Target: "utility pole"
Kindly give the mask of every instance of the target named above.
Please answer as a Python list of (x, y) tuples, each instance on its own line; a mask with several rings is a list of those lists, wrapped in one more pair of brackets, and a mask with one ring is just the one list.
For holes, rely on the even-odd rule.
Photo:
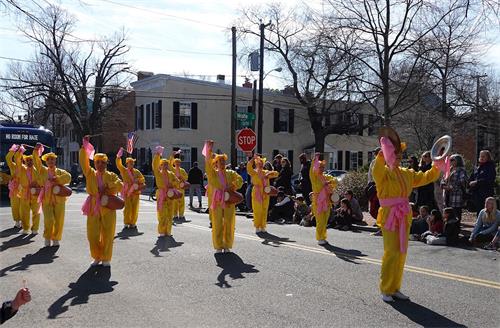
[(264, 69), (264, 34), (265, 28), (271, 24), (271, 21), (267, 24), (260, 23), (260, 39), (259, 74), (259, 92), (258, 107), (257, 138), (257, 152), (262, 154), (263, 132), (262, 133), (263, 125), (263, 91)]
[(473, 75), (472, 77), (476, 79), (476, 89), (475, 110), (474, 116), (475, 132), (475, 162), (478, 166), (479, 148), (479, 98), (480, 78), (487, 77), (487, 73), (482, 75)]
[[(254, 80), (253, 83), (253, 87), (252, 104), (252, 112), (255, 113), (256, 113), (257, 97), (257, 80)], [(256, 120), (252, 121), (252, 129), (255, 130), (255, 121)]]
[(231, 142), (230, 157), (231, 161), (232, 169), (236, 169), (237, 159), (236, 145), (235, 140), (236, 140), (235, 136), (236, 122), (236, 67), (237, 59), (236, 36), (236, 27), (233, 26), (231, 29), (232, 33), (232, 81), (231, 104), (231, 122), (230, 126), (231, 132), (230, 144)]

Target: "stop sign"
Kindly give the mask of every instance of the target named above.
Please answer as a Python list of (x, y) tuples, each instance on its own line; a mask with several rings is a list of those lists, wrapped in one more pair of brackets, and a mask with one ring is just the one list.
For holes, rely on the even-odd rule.
[(256, 146), (257, 142), (256, 134), (253, 130), (248, 128), (245, 128), (239, 131), (238, 132), (236, 137), (237, 139), (237, 144), (240, 149), (241, 150), (245, 152), (250, 152), (254, 150)]

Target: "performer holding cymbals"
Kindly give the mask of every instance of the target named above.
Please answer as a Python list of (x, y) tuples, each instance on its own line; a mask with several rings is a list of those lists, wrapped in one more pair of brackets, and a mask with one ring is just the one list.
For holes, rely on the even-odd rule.
[(444, 169), (445, 160), (439, 161), (434, 161), (432, 168), (425, 172), (417, 172), (413, 170), (400, 167), (403, 152), (406, 146), (400, 139), (396, 131), (389, 127), (382, 127), (379, 133), (381, 149), (376, 158), (373, 168), (373, 177), (376, 184), (380, 207), (377, 218), (377, 224), (381, 227), (384, 244), (384, 254), (382, 260), (380, 283), (380, 289), (383, 301), (388, 302), (393, 302), (395, 298), (405, 300), (410, 299), (400, 291), (407, 250), (409, 233), (412, 217), (408, 198), (413, 188), (428, 184), (438, 179), (440, 174), (440, 169)]
[(234, 242), (235, 220), (235, 204), (243, 199), (242, 195), (237, 193), (236, 190), (240, 189), (243, 183), (242, 177), (234, 171), (226, 169), (227, 154), (217, 154), (212, 158), (214, 141), (206, 140), (202, 153), (205, 157), (205, 169), (208, 179), (208, 183), (211, 195), (210, 208), (210, 213), (212, 225), (212, 236), (213, 246), (217, 253), (226, 252), (230, 252)]
[(120, 148), (116, 156), (116, 165), (119, 171), (124, 184), (120, 195), (123, 197), (125, 202), (124, 209), (124, 228), (136, 228), (138, 218), (139, 206), (139, 200), (141, 192), (145, 187), (145, 179), (142, 173), (138, 169), (134, 168), (135, 159), (130, 157), (125, 158), (126, 166), (125, 168), (122, 163), (123, 148)]
[[(102, 262), (102, 266), (109, 266), (112, 258), (113, 245), (116, 223), (116, 209), (123, 209), (123, 201), (116, 196), (123, 186), (122, 182), (116, 174), (107, 170), (108, 158), (106, 154), (100, 153), (94, 154), (94, 147), (89, 143), (90, 136), (85, 136), (79, 154), (79, 162), (86, 180), (86, 190), (89, 195), (82, 207), (83, 214), (87, 216), (87, 236), (89, 243), (91, 256), (94, 260), (90, 266), (95, 266)], [(94, 162), (95, 169), (90, 166), (91, 158)]]
[[(44, 152), (44, 147), (38, 142), (33, 153), (34, 164), (38, 174), (38, 182), (42, 187), (37, 201), (42, 204), (42, 208), (44, 216), (44, 232), (45, 246), (50, 246), (52, 241), (52, 246), (58, 246), (62, 237), (65, 213), (65, 205), (68, 194), (61, 194), (68, 189), (70, 195), (72, 190), (64, 186), (71, 182), (71, 175), (66, 171), (56, 167), (57, 155), (52, 152), (44, 154), (40, 160), (40, 155)], [(48, 165), (46, 166), (42, 165), (42, 159)]]

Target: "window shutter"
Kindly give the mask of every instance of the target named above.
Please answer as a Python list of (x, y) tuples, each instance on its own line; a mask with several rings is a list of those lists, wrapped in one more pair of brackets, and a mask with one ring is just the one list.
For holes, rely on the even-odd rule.
[(144, 130), (144, 105), (141, 105), (140, 107), (139, 124), (139, 128), (140, 130)]
[(157, 127), (161, 129), (162, 127), (162, 100), (159, 100), (158, 102), (157, 113), (158, 115), (156, 119), (156, 123)]
[(151, 106), (152, 105), (148, 104), (146, 106), (146, 130), (148, 130), (152, 127), (150, 126), (151, 120)]
[(337, 168), (338, 170), (342, 170), (343, 168), (343, 151), (339, 151), (341, 150), (337, 151), (338, 164)]
[(179, 127), (180, 121), (179, 123), (180, 117), (179, 106), (179, 102), (175, 101), (174, 103), (173, 101), (173, 127), (174, 129), (178, 129)]
[(289, 133), (293, 133), (294, 131), (294, 109), (289, 109), (289, 118), (288, 131)]
[(350, 170), (350, 159), (351, 161), (350, 155), (350, 151), (346, 151), (345, 154), (345, 169), (346, 171)]
[(358, 123), (359, 129), (358, 133), (361, 137), (363, 134), (364, 117), (364, 114), (358, 114)]
[(279, 119), (279, 108), (274, 108), (274, 125), (273, 132), (279, 132), (279, 126), (280, 128)]
[(191, 129), (197, 129), (197, 115), (198, 117), (197, 110), (197, 103), (193, 102), (191, 104)]
[(197, 162), (197, 149), (196, 147), (192, 147), (191, 150), (191, 166), (193, 166), (193, 163), (196, 162)]
[(154, 129), (155, 127), (155, 123), (157, 107), (155, 102), (151, 103), (151, 129)]
[(363, 165), (363, 153), (364, 152), (360, 151), (358, 153), (358, 169), (360, 169)]
[(247, 106), (247, 112), (249, 113), (253, 113), (253, 109), (252, 106)]
[(137, 113), (138, 109), (137, 105), (136, 107), (135, 105), (134, 118), (134, 131), (137, 131), (138, 127), (138, 120), (137, 122), (138, 117)]
[(292, 170), (293, 172), (293, 164), (294, 160), (293, 155), (294, 157), (294, 151), (292, 150), (288, 150), (288, 154), (287, 155), (291, 165)]

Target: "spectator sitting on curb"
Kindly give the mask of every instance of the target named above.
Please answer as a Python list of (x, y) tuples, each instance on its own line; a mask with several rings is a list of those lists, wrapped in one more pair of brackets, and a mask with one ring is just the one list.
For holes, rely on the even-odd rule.
[(28, 288), (21, 288), (17, 293), (15, 298), (11, 301), (4, 302), (0, 310), (0, 324), (2, 324), (6, 321), (13, 317), (18, 311), (21, 306), (31, 301), (31, 297), (30, 292)]
[(294, 203), (292, 200), (291, 196), (286, 195), (281, 188), (277, 196), (276, 201), (278, 201), (274, 205), (271, 211), (270, 216), (271, 221), (279, 223), (290, 223), (293, 221), (294, 207)]
[(459, 221), (455, 215), (454, 209), (450, 207), (443, 209), (443, 220), (444, 222), (443, 233), (435, 235), (427, 235), (426, 241), (428, 245), (456, 245), (458, 241), (458, 235), (460, 230), (459, 226)]
[(496, 233), (493, 239), (489, 244), (484, 247), (484, 249), (491, 250), (496, 250), (498, 247), (498, 242), (500, 238), (500, 228), (498, 228)]
[(310, 221), (312, 216), (311, 210), (309, 206), (305, 203), (305, 198), (302, 196), (298, 196), (295, 201), (295, 212), (293, 218), (293, 223), (296, 224), (305, 225), (301, 223), (303, 222)]
[[(410, 229), (410, 240), (419, 240), (419, 238), (422, 234), (428, 230), (428, 226), (427, 221), (429, 217), (429, 207), (425, 205), (420, 207), (419, 211), (419, 215), (415, 218), (412, 221)], [(416, 205), (412, 203), (412, 209), (417, 206)]]
[(340, 206), (341, 207), (336, 210), (335, 219), (335, 224), (334, 228), (340, 229), (344, 231), (351, 229), (353, 221), (354, 221), (353, 217), (353, 213), (350, 202), (347, 198), (343, 198), (340, 202)]
[(496, 207), (496, 201), (494, 197), (486, 197), (484, 208), (480, 211), (474, 228), (471, 234), (469, 241), (473, 244), (476, 240), (482, 242), (487, 241), (492, 238), (493, 238), (498, 229), (500, 221), (500, 211)]
[(431, 213), (430, 218), (427, 219), (428, 227), (428, 231), (425, 232), (421, 235), (420, 240), (426, 242), (428, 236), (436, 236), (443, 233), (444, 229), (444, 225), (441, 212), (438, 212), (440, 211), (435, 209), (431, 211)]
[(358, 224), (363, 221), (363, 213), (359, 204), (358, 200), (354, 197), (353, 192), (352, 190), (348, 190), (345, 195), (345, 198), (349, 201), (352, 213), (351, 214), (353, 221), (353, 223), (357, 223)]

